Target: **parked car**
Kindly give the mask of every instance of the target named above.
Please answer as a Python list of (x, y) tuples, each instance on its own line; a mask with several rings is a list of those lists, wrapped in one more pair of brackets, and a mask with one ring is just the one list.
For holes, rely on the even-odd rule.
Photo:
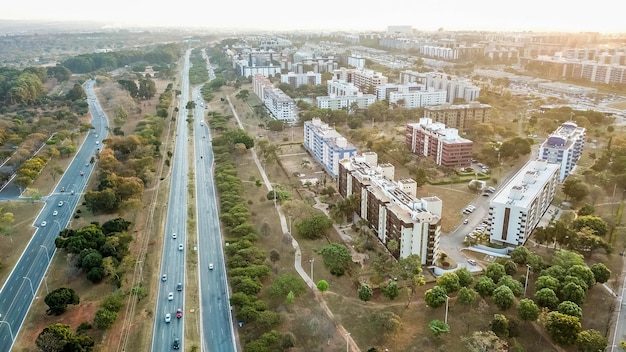
[(468, 262), (469, 264), (474, 266), (478, 264), (477, 263), (476, 261), (472, 259), (468, 259)]

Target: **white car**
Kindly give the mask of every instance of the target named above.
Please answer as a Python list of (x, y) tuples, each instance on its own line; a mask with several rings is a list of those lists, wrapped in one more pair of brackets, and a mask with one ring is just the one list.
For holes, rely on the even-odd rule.
[(176, 233), (172, 233), (172, 238), (175, 239), (177, 238), (177, 234)]
[(43, 227), (45, 227), (47, 224), (47, 222), (45, 221), (43, 221), (40, 226)]
[(58, 215), (58, 211), (56, 210), (54, 211), (53, 211), (52, 215), (54, 216)]
[(169, 292), (168, 297), (168, 301), (172, 301), (174, 297), (173, 292)]
[(469, 264), (474, 266), (477, 265), (476, 261), (472, 259), (468, 259), (468, 262)]
[(163, 282), (167, 281), (167, 275), (165, 274), (163, 274), (161, 278), (161, 279)]
[(59, 207), (63, 206), (64, 202), (63, 201), (59, 201), (58, 204)]
[(209, 265), (209, 269), (212, 270), (213, 270), (214, 266), (213, 263), (210, 263)]
[(179, 243), (178, 250), (181, 251), (184, 249), (182, 242), (180, 245)]
[(165, 321), (166, 323), (170, 323), (171, 319), (171, 315), (172, 314), (168, 313), (165, 316)]

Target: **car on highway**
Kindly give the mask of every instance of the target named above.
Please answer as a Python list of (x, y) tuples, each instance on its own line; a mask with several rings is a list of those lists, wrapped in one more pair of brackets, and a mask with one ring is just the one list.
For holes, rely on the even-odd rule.
[(165, 274), (163, 274), (161, 278), (161, 281), (165, 282), (166, 280), (167, 282), (167, 275)]
[(165, 316), (165, 321), (166, 323), (170, 323), (171, 319), (171, 315), (172, 314), (168, 313)]
[(176, 233), (172, 233), (172, 237), (173, 239), (177, 239), (177, 234)]
[(209, 265), (209, 269), (212, 270), (213, 270), (214, 266), (213, 263), (210, 263)]
[(172, 347), (175, 351), (176, 350), (180, 349), (180, 343), (178, 338), (176, 338), (173, 343)]
[(61, 192), (64, 192), (65, 191), (65, 187), (61, 187)]
[(168, 301), (172, 301), (174, 297), (173, 292), (169, 292), (168, 297)]
[(46, 220), (45, 222), (44, 220), (40, 225), (41, 227), (45, 227), (47, 224)]
[(464, 219), (463, 222), (463, 224), (468, 224), (469, 222), (469, 220), (468, 219)]
[(63, 201), (59, 201), (58, 204), (59, 207), (63, 206), (64, 202)]
[(98, 145), (99, 143), (99, 141), (96, 141), (95, 144)]
[(178, 308), (176, 312), (176, 316), (178, 319), (182, 318), (182, 309), (180, 308)]
[(81, 171), (80, 174), (80, 176), (84, 176), (84, 172)]
[(182, 249), (184, 248), (182, 242), (180, 245), (179, 243), (178, 250), (180, 251), (184, 250)]
[(178, 283), (176, 289), (178, 291), (182, 291), (182, 283)]

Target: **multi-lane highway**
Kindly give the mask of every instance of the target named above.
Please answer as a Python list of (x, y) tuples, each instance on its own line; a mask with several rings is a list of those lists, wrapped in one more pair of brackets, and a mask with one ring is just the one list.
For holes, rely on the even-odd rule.
[[(229, 301), (229, 296), (222, 247), (222, 241), (213, 175), (213, 165), (214, 159), (212, 150), (210, 130), (204, 119), (204, 103), (200, 93), (200, 86), (193, 90), (192, 95), (196, 103), (196, 108), (194, 112), (194, 141), (195, 157), (196, 193), (198, 251), (200, 294), (200, 311), (202, 322), (202, 351), (209, 351), (224, 352), (237, 351)], [(215, 77), (211, 70), (210, 77)]]
[(93, 117), (92, 124), (94, 129), (90, 130), (88, 136), (75, 155), (71, 163), (55, 188), (53, 193), (44, 198), (45, 205), (36, 218), (34, 225), (38, 228), (0, 291), (0, 352), (9, 352), (11, 348), (48, 269), (50, 261), (56, 250), (54, 242), (59, 233), (68, 224), (94, 166), (91, 161), (101, 146), (102, 139), (106, 137), (108, 124), (103, 111), (96, 100), (92, 88), (95, 81), (89, 80), (83, 85), (88, 95), (89, 108)]
[[(166, 216), (165, 230), (163, 234), (163, 243), (160, 278), (158, 291), (151, 351), (169, 351), (173, 349), (174, 341), (178, 341), (180, 350), (184, 350), (184, 326), (185, 316), (179, 319), (175, 316), (177, 309), (181, 309), (184, 316), (185, 312), (185, 257), (188, 250), (186, 228), (187, 222), (188, 142), (187, 110), (186, 105), (189, 99), (189, 81), (188, 76), (190, 51), (186, 51), (184, 65), (181, 75), (181, 91), (176, 129), (175, 147), (172, 162), (172, 169), (169, 178), (170, 190)], [(170, 314), (170, 322), (166, 320), (166, 314)], [(180, 282), (182, 289), (176, 290)]]

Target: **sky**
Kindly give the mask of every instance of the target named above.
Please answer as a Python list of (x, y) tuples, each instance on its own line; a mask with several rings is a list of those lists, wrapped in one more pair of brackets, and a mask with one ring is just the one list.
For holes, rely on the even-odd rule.
[(11, 0), (4, 3), (0, 8), (0, 19), (76, 21), (103, 21), (118, 25), (143, 25), (178, 26), (235, 29), (298, 30), (323, 29), (338, 30), (369, 30), (384, 31), (388, 25), (409, 25), (418, 30), (433, 31), (441, 28), (448, 30), (532, 31), (538, 32), (547, 31), (626, 33), (626, 20), (624, 16), (622, 0), (596, 0), (589, 2), (566, 0), (428, 0), (387, 0), (381, 1), (315, 0), (311, 1), (279, 0), (252, 1), (248, 0), (205, 0), (194, 6), (194, 0), (178, 7), (176, 1), (164, 1), (110, 0), (94, 2), (79, 2), (75, 0)]

